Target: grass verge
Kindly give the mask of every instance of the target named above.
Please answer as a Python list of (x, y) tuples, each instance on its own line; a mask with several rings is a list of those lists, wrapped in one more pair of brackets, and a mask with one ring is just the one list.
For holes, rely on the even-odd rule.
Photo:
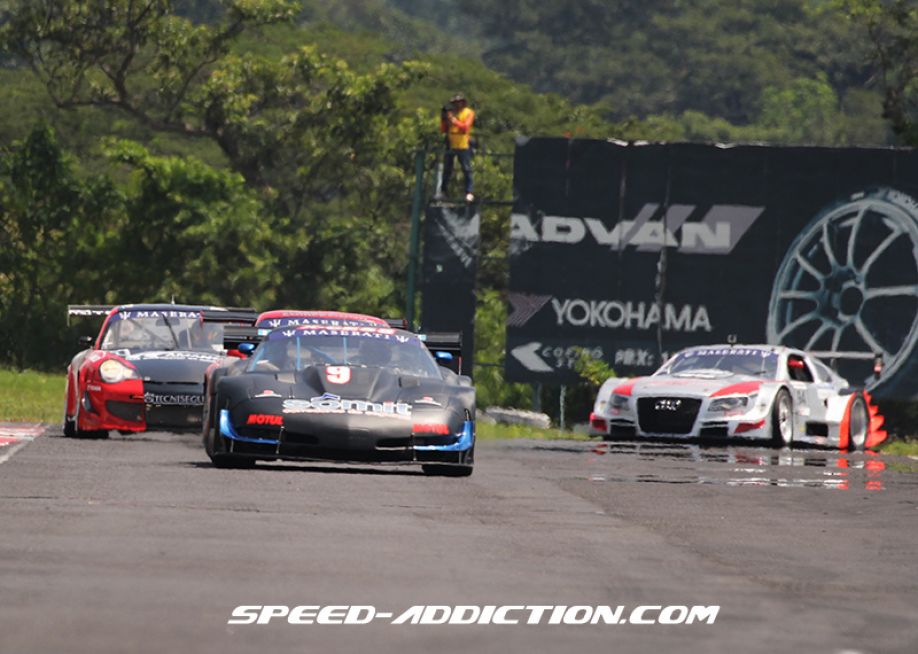
[[(62, 419), (63, 406), (66, 378), (65, 374), (53, 374), (30, 371), (17, 371), (0, 368), (0, 421), (41, 422), (51, 424), (59, 423)], [(522, 425), (492, 424), (481, 422), (476, 427), (476, 437), (482, 440), (534, 439), (539, 440), (574, 440), (587, 441), (591, 440), (588, 435), (555, 429), (543, 429)], [(879, 451), (884, 454), (903, 456), (918, 456), (918, 439), (896, 439), (883, 444)]]
[(591, 440), (588, 435), (554, 429), (544, 429), (523, 425), (495, 424), (480, 422), (476, 426), (476, 438), (484, 440), (530, 439), (549, 440), (578, 440), (587, 441)]
[(918, 456), (918, 440), (907, 438), (903, 439), (890, 440), (884, 443), (879, 447), (878, 451), (883, 454), (902, 456)]
[(17, 371), (6, 369), (0, 369), (0, 421), (60, 423), (62, 419), (66, 379), (66, 374), (51, 374), (32, 371)]
[[(17, 371), (6, 369), (0, 369), (0, 421), (44, 422), (50, 424), (59, 423), (62, 419), (63, 406), (66, 378), (65, 374), (51, 374), (32, 371)], [(479, 423), (477, 427), (477, 437), (483, 440), (524, 439), (557, 440), (591, 440), (586, 435), (554, 429), (540, 429), (529, 426)]]

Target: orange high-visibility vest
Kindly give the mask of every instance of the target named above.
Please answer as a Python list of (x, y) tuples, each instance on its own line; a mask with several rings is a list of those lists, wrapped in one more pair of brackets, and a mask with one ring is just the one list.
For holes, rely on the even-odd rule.
[(448, 133), (449, 147), (452, 149), (464, 150), (469, 148), (470, 136), (475, 116), (474, 112), (470, 107), (466, 107), (454, 116), (455, 121), (441, 120), (440, 131), (443, 133)]

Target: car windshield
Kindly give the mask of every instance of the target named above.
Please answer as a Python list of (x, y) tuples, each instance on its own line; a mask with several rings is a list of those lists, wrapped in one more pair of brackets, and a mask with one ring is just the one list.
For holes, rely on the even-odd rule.
[(203, 323), (199, 312), (194, 311), (174, 310), (153, 311), (134, 310), (117, 312), (109, 321), (101, 345), (102, 350), (194, 350), (216, 352), (222, 351), (223, 325), (219, 323)]
[(776, 379), (778, 355), (770, 350), (754, 348), (708, 348), (688, 350), (680, 352), (661, 369), (657, 374), (684, 375), (689, 376), (708, 373), (717, 374), (741, 374), (770, 379)]
[(314, 325), (309, 325), (291, 329), (280, 329), (272, 331), (251, 357), (247, 370), (254, 372), (262, 371), (267, 372), (300, 370), (313, 365), (385, 367), (399, 373), (416, 376), (436, 378), (440, 376), (438, 366), (418, 336), (399, 330), (377, 326), (341, 327), (330, 328)]

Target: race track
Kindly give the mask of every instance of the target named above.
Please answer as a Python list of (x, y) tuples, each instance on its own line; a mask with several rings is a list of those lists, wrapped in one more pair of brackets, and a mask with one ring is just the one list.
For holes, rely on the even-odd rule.
[[(41, 436), (0, 465), (0, 652), (465, 652), (918, 652), (918, 462), (900, 458), (830, 452), (665, 444), (506, 441), (479, 443), (475, 475), (469, 479), (427, 478), (410, 469), (260, 463), (256, 470), (222, 471), (211, 467), (195, 436), (158, 433), (101, 441)], [(396, 613), (418, 605), (720, 605), (713, 625), (394, 625), (378, 620), (366, 625), (227, 625), (237, 605), (367, 605)]]

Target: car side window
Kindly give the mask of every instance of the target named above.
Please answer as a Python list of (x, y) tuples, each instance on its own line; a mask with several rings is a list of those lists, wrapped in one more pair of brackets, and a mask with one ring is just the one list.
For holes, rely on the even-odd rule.
[(807, 382), (814, 382), (814, 377), (803, 357), (796, 355), (789, 355), (787, 363), (789, 378), (794, 381)]
[(813, 361), (813, 367), (817, 380), (821, 382), (830, 382), (832, 379), (832, 372), (826, 365), (819, 361)]

